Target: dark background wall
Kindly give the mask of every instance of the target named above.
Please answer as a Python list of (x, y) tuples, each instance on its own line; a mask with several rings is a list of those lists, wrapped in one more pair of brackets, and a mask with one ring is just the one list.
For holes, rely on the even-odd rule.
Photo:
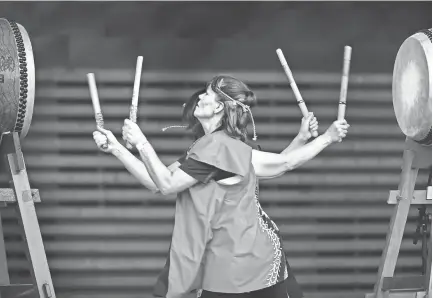
[(352, 70), (360, 72), (391, 72), (397, 50), (404, 39), (418, 30), (432, 27), (431, 1), (419, 2), (414, 1), (406, 2), (249, 2), (98, 2), (0, 2), (1, 16), (17, 21), (26, 27), (32, 39), (38, 68), (57, 66), (64, 67), (134, 67), (136, 56), (144, 55), (144, 69), (241, 69), (249, 70), (280, 69), (274, 52), (278, 48), (282, 48), (291, 67), (297, 70), (340, 71), (344, 45), (353, 46)]

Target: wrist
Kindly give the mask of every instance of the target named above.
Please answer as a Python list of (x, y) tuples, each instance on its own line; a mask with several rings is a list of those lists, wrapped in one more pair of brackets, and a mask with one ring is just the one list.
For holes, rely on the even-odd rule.
[(138, 142), (137, 142), (135, 146), (138, 151), (144, 151), (142, 150), (146, 151), (146, 150), (150, 144), (147, 139), (143, 139), (145, 140), (142, 140)]
[(324, 142), (326, 146), (327, 146), (333, 143), (332, 137), (327, 133), (325, 131), (325, 133), (320, 136), (320, 137)]
[(137, 147), (137, 145), (148, 142), (147, 138), (142, 134), (140, 135), (142, 136), (139, 136), (136, 142), (130, 143), (134, 146)]
[(296, 139), (300, 142), (306, 143), (308, 140), (309, 139), (307, 135), (301, 133), (297, 133), (299, 134), (296, 137)]
[(116, 157), (118, 157), (124, 154), (126, 149), (127, 152), (127, 149), (120, 144), (118, 144), (112, 147), (114, 148), (111, 150), (111, 154)]

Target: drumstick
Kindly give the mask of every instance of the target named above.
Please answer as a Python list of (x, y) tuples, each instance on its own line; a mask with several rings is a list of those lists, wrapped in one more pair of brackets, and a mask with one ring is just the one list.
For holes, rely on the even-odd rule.
[[(87, 76), (88, 83), (93, 106), (96, 123), (98, 127), (104, 128), (104, 122), (100, 106), (97, 88), (96, 85), (94, 73), (88, 73)], [(100, 147), (103, 149), (107, 149), (108, 148), (108, 144), (104, 144)]]
[[(289, 81), (291, 87), (295, 95), (295, 97), (300, 108), (304, 118), (307, 118), (309, 112), (297, 86), (287, 62), (281, 49), (277, 49), (276, 52), (284, 71)], [(318, 132), (313, 130), (312, 134), (313, 138), (318, 136)]]
[[(130, 109), (130, 120), (135, 123), (136, 123), (137, 118), (138, 104), (138, 98), (140, 86), (141, 76), (142, 70), (143, 56), (138, 56), (136, 66), (136, 70), (134, 83), (132, 99), (132, 103)], [(128, 149), (132, 149), (132, 145), (128, 142), (127, 141), (126, 146)]]
[(351, 57), (352, 48), (349, 46), (345, 46), (344, 49), (344, 55), (343, 66), (341, 82), (340, 99), (338, 109), (338, 120), (342, 120), (345, 118), (346, 102), (347, 93), (348, 85), (348, 80), (350, 67)]

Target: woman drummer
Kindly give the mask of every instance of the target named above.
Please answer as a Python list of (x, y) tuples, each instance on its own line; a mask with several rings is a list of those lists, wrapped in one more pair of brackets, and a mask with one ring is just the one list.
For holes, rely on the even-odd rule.
[[(165, 131), (170, 128), (184, 128), (192, 131), (195, 140), (203, 136), (204, 132), (199, 120), (193, 115), (201, 95), (207, 92), (205, 88), (194, 93), (184, 105), (182, 119), (187, 125), (177, 125), (166, 127), (162, 130)], [(299, 133), (290, 144), (281, 154), (286, 154), (292, 150), (304, 145), (311, 137), (313, 131), (318, 129), (318, 123), (316, 118), (310, 113), (311, 118), (303, 119)], [(160, 273), (156, 282), (153, 293), (155, 297), (164, 297), (167, 292), (168, 283), (169, 263), (170, 259), (169, 256), (163, 269)], [(290, 297), (302, 297), (302, 291), (294, 276), (286, 259), (288, 275), (286, 282), (287, 291)], [(200, 175), (205, 176), (209, 174), (213, 169), (206, 164), (189, 159), (188, 172), (192, 175)], [(222, 172), (217, 170), (214, 180), (222, 184), (230, 182), (230, 178), (225, 179), (227, 176)], [(261, 150), (260, 145), (254, 141), (246, 140), (245, 142), (255, 150)], [(275, 231), (279, 238), (283, 252), (283, 240), (278, 230)], [(184, 162), (185, 156), (184, 154), (177, 162), (180, 164)], [(262, 216), (267, 216), (264, 212)]]
[[(163, 194), (177, 193), (175, 222), (170, 250), (170, 260), (168, 276), (168, 288), (165, 297), (181, 297), (194, 289), (203, 288), (202, 297), (230, 297), (234, 294), (238, 297), (287, 297), (285, 281), (289, 274), (277, 227), (262, 210), (257, 199), (258, 193), (257, 180), (261, 178), (272, 178), (294, 169), (311, 159), (332, 143), (339, 141), (346, 136), (348, 125), (345, 121), (335, 121), (325, 133), (301, 148), (295, 149), (285, 154), (278, 154), (254, 150), (245, 143), (247, 123), (252, 118), (250, 108), (256, 101), (254, 94), (247, 86), (238, 80), (227, 76), (216, 76), (208, 85), (205, 93), (201, 95), (194, 113), (204, 131), (204, 135), (193, 143), (187, 152), (185, 161), (172, 171), (163, 165), (145, 136), (134, 122), (126, 120), (123, 129), (123, 137), (137, 148), (147, 171), (142, 171), (141, 181), (147, 180), (145, 186)], [(135, 160), (125, 158), (121, 152), (125, 152), (110, 131), (99, 129), (110, 142), (106, 152), (111, 152), (123, 162), (128, 170), (139, 175), (141, 166), (132, 164)], [(189, 171), (189, 160), (206, 164), (215, 170), (204, 176), (196, 175)], [(223, 173), (229, 178), (235, 178), (235, 183), (231, 182), (226, 184), (217, 183), (214, 178), (217, 173)], [(105, 141), (105, 137), (95, 132), (95, 141), (99, 145)]]

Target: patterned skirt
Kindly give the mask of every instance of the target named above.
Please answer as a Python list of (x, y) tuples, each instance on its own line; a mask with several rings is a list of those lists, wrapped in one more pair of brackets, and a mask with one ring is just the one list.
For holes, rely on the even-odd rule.
[[(207, 298), (220, 297), (229, 298), (233, 297), (240, 298), (257, 298), (261, 297), (266, 298), (270, 297), (275, 298), (304, 298), (303, 293), (286, 259), (285, 263), (287, 270), (287, 278), (284, 280), (272, 286), (259, 290), (246, 293), (217, 293), (206, 291), (201, 292), (201, 298)], [(168, 273), (170, 264), (170, 260), (168, 257), (164, 268), (160, 274), (154, 287), (153, 292), (154, 297), (165, 297), (168, 286)], [(191, 293), (191, 294), (185, 297), (186, 298), (200, 297), (200, 294)]]
[(197, 297), (204, 298), (271, 298), (299, 298), (303, 297), (302, 293), (300, 290), (299, 286), (293, 276), (293, 275), (289, 276), (287, 279), (269, 287), (255, 291), (250, 292), (246, 293), (220, 293), (203, 290), (201, 294), (197, 295)]

